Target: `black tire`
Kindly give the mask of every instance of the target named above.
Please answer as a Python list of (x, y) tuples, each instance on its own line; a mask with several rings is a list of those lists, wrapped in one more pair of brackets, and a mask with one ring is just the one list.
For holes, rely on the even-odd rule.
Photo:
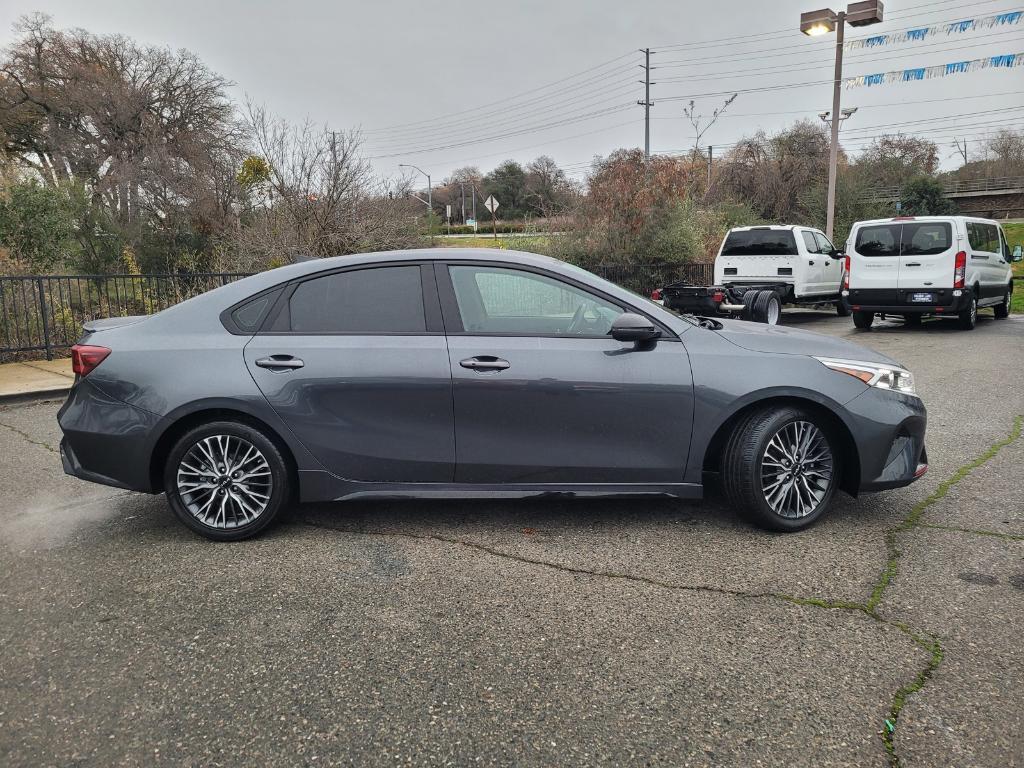
[(851, 312), (848, 305), (844, 299), (840, 298), (836, 303), (836, 308), (837, 316), (842, 317), (848, 317)]
[[(774, 291), (763, 290), (755, 292), (751, 317), (756, 322), (767, 324), (777, 324), (781, 314), (781, 302), (778, 296)], [(774, 315), (774, 322), (770, 321)], [(748, 292), (745, 297), (749, 295), (752, 292)]]
[[(839, 482), (840, 463), (834, 440), (827, 426), (816, 417), (796, 407), (778, 406), (752, 412), (737, 423), (724, 448), (721, 465), (721, 474), (723, 489), (728, 500), (747, 519), (759, 527), (776, 531), (790, 532), (804, 529), (818, 520), (830, 506)], [(808, 500), (809, 510), (796, 517), (783, 516), (768, 501), (764, 488), (763, 471), (770, 473), (774, 471), (764, 466), (769, 445), (776, 436), (807, 423), (817, 431), (827, 452), (830, 472), (828, 483), (821, 496), (811, 505)]]
[[(237, 541), (251, 537), (264, 530), (292, 500), (293, 484), (288, 464), (277, 445), (262, 432), (246, 424), (230, 421), (216, 421), (193, 428), (178, 439), (169, 453), (164, 470), (164, 488), (171, 508), (180, 521), (196, 533), (215, 541)], [(266, 463), (269, 477), (259, 464), (247, 463), (246, 471), (252, 473), (254, 466), (259, 468), (260, 478), (251, 482), (261, 484), (253, 488), (243, 483), (250, 490), (243, 492), (226, 477), (219, 481), (205, 473), (200, 479), (211, 487), (221, 486), (207, 496), (188, 497), (190, 492), (179, 489), (179, 470), (183, 460), (193, 449), (202, 450), (198, 444), (205, 439), (216, 437), (234, 439), (243, 449), (246, 443), (261, 454)], [(244, 499), (255, 506), (265, 503), (265, 507), (248, 521), (248, 512), (242, 523), (235, 514), (231, 525), (227, 519), (226, 505), (241, 511), (242, 505), (233, 503), (234, 498), (242, 497), (244, 492)], [(226, 495), (230, 500), (221, 502), (221, 510), (212, 525), (202, 521), (190, 508), (208, 507), (207, 500), (212, 499), (211, 505)], [(265, 502), (259, 500), (250, 492), (268, 497)], [(224, 526), (216, 525), (221, 513), (224, 517)], [(205, 488), (192, 493), (203, 494), (208, 493)], [(199, 474), (181, 470), (186, 475)], [(236, 452), (234, 459), (241, 461)], [(207, 465), (198, 468), (206, 471)], [(253, 507), (245, 506), (251, 513)]]
[(1002, 303), (994, 307), (994, 315), (996, 319), (1005, 319), (1010, 315), (1012, 298), (1012, 285), (1008, 285), (1004, 293)]
[(863, 311), (853, 311), (853, 318), (855, 327), (859, 329), (866, 330), (870, 329), (873, 323), (875, 313)]
[(907, 313), (903, 315), (904, 321), (907, 326), (920, 326), (922, 323), (922, 315), (918, 313)]
[(743, 303), (744, 307), (741, 313), (741, 319), (747, 321), (755, 321), (755, 313), (754, 306), (760, 292), (756, 290), (747, 290), (743, 296)]
[(972, 330), (976, 327), (977, 311), (977, 298), (976, 293), (972, 291), (970, 294), (968, 307), (958, 314), (958, 324), (960, 329), (965, 330)]

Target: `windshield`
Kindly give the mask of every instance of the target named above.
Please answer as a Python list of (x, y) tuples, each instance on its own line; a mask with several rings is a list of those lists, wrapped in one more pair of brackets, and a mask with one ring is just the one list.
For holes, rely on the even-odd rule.
[(727, 235), (722, 248), (721, 255), (726, 256), (759, 255), (798, 255), (796, 242), (791, 230), (766, 229), (734, 230)]

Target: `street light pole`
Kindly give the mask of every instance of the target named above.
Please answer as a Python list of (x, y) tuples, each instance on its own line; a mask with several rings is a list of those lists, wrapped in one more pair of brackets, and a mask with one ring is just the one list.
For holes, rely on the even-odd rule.
[(404, 167), (413, 168), (426, 177), (428, 184), (428, 199), (427, 203), (428, 207), (428, 211), (432, 213), (433, 210), (432, 205), (432, 188), (430, 175), (417, 166), (410, 164), (399, 164), (399, 167)]
[(830, 147), (826, 218), (826, 237), (831, 241), (833, 237), (837, 175), (840, 103), (841, 99), (842, 67), (846, 11), (841, 11), (837, 14), (836, 23), (836, 48), (834, 74)]
[(836, 31), (836, 47), (833, 86), (833, 100), (831, 125), (826, 220), (826, 232), (828, 239), (832, 240), (834, 227), (838, 153), (838, 136), (841, 119), (840, 101), (842, 82), (842, 70), (845, 26), (848, 21), (853, 26), (864, 26), (879, 23), (883, 20), (884, 5), (880, 0), (859, 0), (848, 5), (845, 11), (835, 12), (827, 8), (801, 14), (800, 31), (810, 37)]

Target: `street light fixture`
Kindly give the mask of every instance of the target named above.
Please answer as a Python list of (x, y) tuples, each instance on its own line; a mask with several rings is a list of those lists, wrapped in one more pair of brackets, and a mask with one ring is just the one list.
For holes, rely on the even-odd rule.
[(428, 211), (432, 213), (432, 192), (431, 179), (430, 175), (415, 165), (409, 164), (399, 164), (398, 167), (407, 168), (412, 168), (425, 176), (428, 182), (428, 200), (426, 203), (428, 207)]
[(883, 18), (883, 3), (879, 0), (865, 0), (849, 4), (845, 11), (834, 12), (829, 8), (803, 13), (800, 20), (800, 31), (809, 36), (817, 36), (836, 31), (835, 64), (833, 86), (833, 105), (830, 115), (842, 115), (839, 119), (831, 120), (831, 131), (828, 186), (826, 220), (826, 235), (831, 240), (833, 236), (838, 152), (838, 136), (840, 122), (852, 113), (840, 109), (840, 100), (842, 80), (842, 61), (845, 23), (849, 22), (853, 26), (865, 26), (881, 22)]

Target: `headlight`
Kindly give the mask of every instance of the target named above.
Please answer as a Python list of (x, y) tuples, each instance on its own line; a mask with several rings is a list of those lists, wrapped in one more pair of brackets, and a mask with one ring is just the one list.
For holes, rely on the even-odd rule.
[(860, 380), (869, 386), (897, 391), (905, 394), (916, 395), (916, 391), (913, 376), (909, 371), (900, 367), (863, 361), (837, 359), (820, 357), (814, 358), (832, 370), (850, 375)]

